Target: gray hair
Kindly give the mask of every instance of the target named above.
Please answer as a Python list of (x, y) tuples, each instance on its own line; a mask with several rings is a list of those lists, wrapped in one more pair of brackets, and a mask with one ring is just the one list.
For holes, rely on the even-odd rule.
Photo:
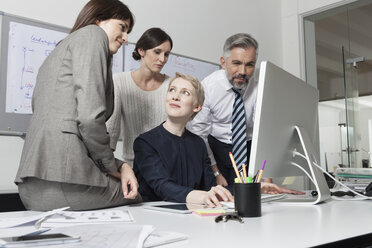
[(223, 49), (223, 56), (226, 60), (230, 55), (230, 53), (233, 48), (239, 47), (245, 49), (249, 49), (250, 47), (254, 47), (256, 51), (256, 55), (257, 54), (258, 48), (258, 43), (251, 35), (244, 33), (239, 33), (229, 37), (225, 42)]

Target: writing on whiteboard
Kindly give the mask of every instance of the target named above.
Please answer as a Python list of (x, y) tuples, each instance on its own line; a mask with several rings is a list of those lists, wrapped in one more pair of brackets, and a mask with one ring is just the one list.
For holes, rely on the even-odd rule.
[(57, 44), (56, 40), (50, 40), (44, 39), (41, 37), (37, 37), (33, 35), (31, 37), (31, 42), (32, 42), (48, 46), (53, 46), (53, 49)]
[(188, 71), (190, 75), (196, 71), (195, 65), (194, 63), (190, 63), (188, 59), (178, 56), (171, 56), (168, 60), (168, 62), (166, 62), (170, 64), (175, 66), (174, 67), (178, 68), (182, 70)]
[[(170, 54), (167, 62), (161, 71), (171, 77), (175, 76), (175, 73), (178, 72), (185, 74), (190, 74), (198, 78), (200, 81), (213, 72), (221, 68), (218, 66), (220, 65), (186, 57), (180, 55)], [(140, 66), (140, 62), (133, 59), (132, 57), (132, 53), (134, 50), (136, 44), (127, 44), (124, 48), (124, 71), (132, 71), (137, 70)]]
[(61, 40), (67, 36), (67, 33), (52, 30), (33, 26), (15, 22), (9, 22), (9, 33), (7, 67), (6, 107), (6, 113), (32, 114), (31, 104), (32, 96), (36, 81), (36, 77), (39, 69), (45, 59), (52, 51), (58, 43)]

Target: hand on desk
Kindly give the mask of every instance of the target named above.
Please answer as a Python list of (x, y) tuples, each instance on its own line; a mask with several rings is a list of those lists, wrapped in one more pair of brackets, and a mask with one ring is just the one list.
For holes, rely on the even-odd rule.
[(220, 185), (216, 185), (218, 186), (212, 187), (209, 191), (195, 190), (191, 191), (187, 196), (186, 199), (186, 203), (201, 204), (205, 204), (209, 207), (222, 206), (220, 202), (221, 201), (232, 201), (234, 200), (232, 195), (229, 190), (228, 190)]
[(304, 192), (293, 190), (288, 189), (284, 188), (272, 183), (265, 182), (261, 182), (261, 193), (264, 194), (293, 194), (300, 195), (305, 194)]

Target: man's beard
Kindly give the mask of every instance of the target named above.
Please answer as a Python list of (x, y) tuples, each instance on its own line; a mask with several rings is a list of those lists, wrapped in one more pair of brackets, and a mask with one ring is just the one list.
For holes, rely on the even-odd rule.
[[(248, 84), (250, 77), (247, 75), (239, 75), (235, 76), (231, 76), (233, 77), (229, 80), (231, 84), (232, 84), (234, 88), (238, 89), (242, 89)], [(234, 79), (244, 79), (244, 81), (234, 81)]]

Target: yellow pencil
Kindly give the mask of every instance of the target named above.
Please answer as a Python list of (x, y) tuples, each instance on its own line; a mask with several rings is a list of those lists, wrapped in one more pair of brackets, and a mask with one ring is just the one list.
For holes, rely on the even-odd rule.
[(243, 172), (244, 180), (243, 180), (246, 184), (247, 182), (247, 176), (245, 164), (244, 163), (242, 164)]
[(242, 182), (242, 180), (238, 171), (235, 161), (231, 152), (229, 152), (229, 155), (234, 169), (238, 179), (241, 184)]

